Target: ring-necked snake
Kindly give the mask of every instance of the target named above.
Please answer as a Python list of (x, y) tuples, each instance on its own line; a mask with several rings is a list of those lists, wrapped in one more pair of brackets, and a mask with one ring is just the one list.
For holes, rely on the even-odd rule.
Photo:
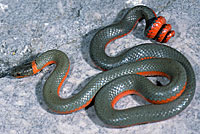
[[(166, 42), (174, 35), (174, 31), (170, 31), (171, 27), (169, 24), (165, 24), (165, 19), (162, 17), (156, 17), (156, 16), (152, 9), (144, 6), (136, 6), (128, 11), (122, 20), (117, 23), (108, 26), (98, 31), (93, 38), (90, 45), (90, 54), (92, 59), (97, 66), (103, 70), (109, 70), (98, 74), (77, 94), (70, 98), (64, 99), (59, 97), (59, 91), (69, 71), (70, 64), (66, 55), (62, 52), (58, 50), (50, 50), (37, 57), (33, 62), (20, 66), (16, 67), (11, 71), (11, 75), (19, 78), (32, 75), (37, 73), (50, 64), (56, 64), (56, 67), (47, 80), (44, 86), (43, 93), (45, 102), (53, 112), (64, 114), (74, 112), (88, 106), (95, 96), (95, 110), (100, 119), (106, 124), (116, 127), (122, 127), (164, 120), (176, 115), (187, 107), (193, 98), (195, 90), (195, 75), (190, 63), (183, 55), (173, 48), (164, 45), (153, 43), (143, 44), (136, 46), (116, 57), (110, 57), (105, 54), (105, 48), (107, 44), (116, 39), (127, 35), (135, 26), (140, 19), (145, 19), (146, 21), (145, 35), (160, 42)], [(128, 94), (137, 94), (153, 104), (146, 105), (120, 110), (115, 109), (115, 104), (119, 99)], [(153, 84), (144, 76), (164, 76), (170, 79), (170, 83), (164, 86), (157, 86)]]

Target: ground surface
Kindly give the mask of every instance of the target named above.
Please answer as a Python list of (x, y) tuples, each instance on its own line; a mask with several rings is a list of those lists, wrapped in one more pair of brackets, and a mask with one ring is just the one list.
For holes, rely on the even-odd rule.
[[(200, 45), (199, 41), (200, 29), (200, 1), (198, 0), (105, 0), (50, 0), (0, 0), (0, 68), (0, 72), (25, 60), (30, 59), (38, 54), (50, 49), (59, 49), (66, 53), (70, 59), (71, 63), (70, 75), (61, 92), (62, 97), (66, 97), (81, 90), (91, 77), (101, 71), (94, 68), (88, 56), (88, 49), (90, 41), (97, 29), (112, 23), (123, 9), (130, 8), (137, 5), (145, 5), (150, 7), (159, 15), (165, 16), (168, 22), (176, 32), (176, 36), (167, 45), (177, 49), (185, 55), (191, 63), (196, 73), (197, 85), (195, 96), (191, 104), (180, 114), (168, 120), (156, 123), (149, 124), (120, 129), (110, 128), (106, 127), (98, 118), (95, 113), (93, 106), (68, 115), (55, 115), (46, 111), (41, 100), (41, 93), (44, 82), (48, 75), (49, 71), (52, 67), (47, 68), (39, 74), (32, 77), (22, 79), (0, 78), (0, 134), (48, 134), (52, 133), (61, 134), (77, 134), (81, 133), (86, 134), (119, 134), (123, 133), (130, 134), (151, 134), (173, 134), (177, 133), (186, 134), (200, 134), (200, 93), (199, 89), (200, 85)], [(145, 23), (140, 23), (135, 31), (126, 37), (118, 40), (111, 44), (106, 51), (110, 55), (115, 55), (125, 49), (141, 43), (152, 42), (146, 39), (142, 32), (144, 29)], [(134, 101), (132, 96), (127, 96), (118, 102), (117, 107), (122, 108), (133, 106), (138, 104), (142, 100), (135, 98), (139, 101)]]

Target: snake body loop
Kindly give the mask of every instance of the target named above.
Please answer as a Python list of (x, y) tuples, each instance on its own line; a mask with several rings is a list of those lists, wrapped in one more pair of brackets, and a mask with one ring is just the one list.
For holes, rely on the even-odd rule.
[(153, 10), (147, 7), (143, 6), (137, 6), (129, 10), (122, 20), (117, 23), (109, 25), (98, 31), (93, 38), (90, 45), (90, 55), (95, 64), (103, 70), (108, 70), (114, 67), (116, 67), (131, 61), (129, 58), (130, 52), (125, 53), (120, 55), (116, 57), (111, 57), (107, 56), (105, 52), (104, 53), (105, 48), (110, 42), (114, 40), (122, 37), (126, 35), (132, 31), (140, 19), (145, 19), (146, 23), (146, 26), (144, 34), (149, 38), (157, 40), (159, 42), (167, 42), (175, 33), (174, 31), (170, 31), (171, 29), (171, 25), (169, 24), (165, 24), (166, 22), (165, 18), (161, 16), (157, 18), (156, 15)]
[[(120, 78), (114, 83), (116, 84), (110, 83), (101, 89), (95, 99), (95, 107), (97, 114), (103, 122), (109, 125), (121, 127), (158, 121), (167, 119), (179, 113), (187, 107), (190, 103), (194, 95), (195, 89), (195, 77), (194, 72), (190, 64), (186, 58), (182, 54), (175, 50), (169, 47), (163, 45), (157, 44), (142, 44), (131, 49), (132, 53), (131, 57), (132, 61), (137, 61), (134, 63), (130, 63), (119, 66), (120, 70), (118, 70), (114, 73), (121, 73), (125, 75), (124, 78)], [(132, 68), (136, 68), (137, 71), (133, 73), (147, 76), (158, 75), (162, 76), (166, 76), (165, 73), (169, 75), (169, 72), (165, 72), (165, 67), (170, 70), (175, 74), (176, 71), (174, 69), (178, 67), (174, 61), (179, 62), (186, 72), (186, 81), (185, 81), (181, 81), (182, 85), (176, 83), (174, 88), (170, 86), (175, 81), (175, 77), (170, 75), (170, 79), (171, 81), (169, 85), (162, 87), (152, 87), (153, 85), (142, 77), (138, 76), (127, 75), (126, 72), (130, 72), (127, 74), (132, 74)], [(118, 110), (114, 109), (114, 104), (118, 101), (117, 97), (121, 98), (122, 97), (128, 94), (137, 94), (141, 96), (150, 102), (156, 104), (151, 104), (122, 110)], [(138, 61), (139, 59), (145, 59), (145, 57), (149, 57), (152, 56), (156, 58)], [(130, 67), (128, 66), (136, 63), (141, 64), (138, 66), (134, 66)], [(146, 65), (146, 63), (150, 63), (153, 65)], [(153, 72), (155, 71), (161, 72), (159, 73), (161, 74)], [(169, 89), (172, 94), (168, 94)], [(149, 95), (149, 97), (145, 96), (145, 93)], [(181, 71), (178, 73), (183, 73), (184, 71), (177, 70)], [(107, 72), (113, 72), (112, 69)], [(161, 88), (168, 88), (164, 90)], [(161, 89), (163, 91), (158, 93)], [(185, 82), (188, 83), (184, 86)], [(160, 104), (164, 102), (166, 104)], [(178, 88), (179, 90), (174, 91)], [(138, 57), (138, 52), (140, 54)], [(159, 104), (161, 105), (154, 105)], [(139, 72), (142, 71), (142, 73)]]
[[(46, 82), (43, 90), (44, 100), (51, 110), (57, 113), (64, 114), (73, 112), (88, 106), (95, 96), (95, 109), (100, 119), (106, 124), (117, 127), (122, 127), (164, 120), (176, 115), (185, 109), (191, 101), (194, 95), (196, 85), (194, 72), (188, 60), (178, 51), (170, 47), (154, 43), (144, 44), (139, 45), (132, 48), (128, 51), (116, 57), (110, 57), (105, 54), (104, 49), (107, 44), (115, 39), (125, 36), (130, 32), (140, 19), (145, 18), (147, 24), (145, 32), (146, 35), (155, 39), (160, 42), (164, 42), (174, 35), (174, 32), (169, 30), (161, 30), (171, 26), (167, 25), (161, 25), (165, 23), (163, 17), (156, 18), (155, 13), (150, 8), (143, 6), (138, 6), (131, 9), (120, 22), (106, 27), (97, 32), (91, 42), (90, 51), (91, 57), (95, 64), (100, 68), (107, 71), (97, 74), (78, 94), (66, 99), (59, 97), (59, 91), (69, 71), (70, 64), (66, 55), (62, 52), (58, 50), (50, 50), (44, 53), (32, 62), (23, 66), (15, 67), (10, 74), (19, 78), (36, 74), (49, 64), (56, 64), (56, 67)], [(122, 110), (118, 110), (114, 107), (117, 101), (122, 97), (129, 94), (136, 94), (141, 96), (152, 104), (135, 107)], [(157, 86), (153, 84), (146, 78), (143, 76), (157, 76), (157, 75), (166, 77), (170, 79), (170, 83), (165, 86)], [(155, 23), (159, 23), (159, 30), (155, 33), (156, 30)]]

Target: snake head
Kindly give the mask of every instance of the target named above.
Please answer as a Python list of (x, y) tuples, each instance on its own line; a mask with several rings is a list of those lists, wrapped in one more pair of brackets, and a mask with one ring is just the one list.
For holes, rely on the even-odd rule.
[(23, 65), (16, 66), (11, 69), (10, 75), (17, 78), (21, 78), (33, 75), (32, 64), (31, 63), (27, 63), (25, 64), (21, 64)]

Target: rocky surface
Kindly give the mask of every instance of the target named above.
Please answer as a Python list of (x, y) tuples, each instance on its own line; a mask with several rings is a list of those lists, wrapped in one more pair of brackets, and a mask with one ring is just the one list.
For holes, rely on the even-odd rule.
[[(200, 134), (200, 93), (199, 89), (200, 85), (200, 45), (199, 41), (200, 27), (200, 0), (194, 0), (124, 0), (54, 0), (0, 0), (0, 73), (5, 72), (7, 69), (24, 61), (33, 59), (37, 55), (51, 49), (57, 49), (61, 50), (67, 54), (71, 62), (70, 74), (61, 92), (61, 96), (65, 98), (81, 90), (91, 77), (100, 72), (100, 71), (94, 68), (88, 54), (88, 49), (90, 41), (93, 36), (98, 29), (112, 23), (125, 9), (133, 7), (137, 5), (144, 5), (148, 6), (154, 10), (156, 14), (164, 16), (176, 32), (176, 36), (167, 44), (183, 53), (190, 61), (196, 73), (197, 85), (195, 96), (191, 104), (182, 112), (178, 115), (168, 120), (150, 124), (136, 126), (120, 129), (106, 127), (98, 118), (95, 113), (93, 106), (71, 114), (65, 115), (57, 115), (47, 112), (42, 100), (41, 94), (43, 85), (52, 67), (49, 67), (37, 75), (28, 78), (20, 79), (16, 79), (5, 77), (0, 79), (0, 134), (49, 134), (53, 133), (60, 134), (77, 134), (81, 133), (86, 134), (118, 134), (122, 133), (131, 134), (147, 134), (151, 133), (156, 134), (173, 134), (177, 133), (186, 134)], [(106, 53), (113, 56), (128, 48), (138, 44), (150, 42), (143, 34), (145, 24), (143, 20), (133, 32), (126, 37), (115, 41), (106, 49)], [(132, 96), (128, 96), (121, 99), (117, 105), (118, 108), (125, 108), (140, 104), (141, 100), (137, 97)]]

